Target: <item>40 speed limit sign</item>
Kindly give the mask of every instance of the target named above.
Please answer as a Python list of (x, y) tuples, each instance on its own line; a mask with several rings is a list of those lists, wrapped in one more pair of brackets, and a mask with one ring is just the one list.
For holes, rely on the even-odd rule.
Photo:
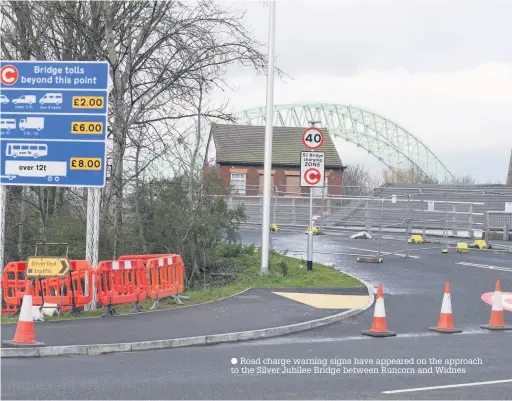
[(314, 150), (319, 148), (323, 145), (324, 141), (324, 135), (322, 131), (317, 128), (311, 127), (304, 130), (302, 137), (302, 141), (305, 146), (310, 149)]

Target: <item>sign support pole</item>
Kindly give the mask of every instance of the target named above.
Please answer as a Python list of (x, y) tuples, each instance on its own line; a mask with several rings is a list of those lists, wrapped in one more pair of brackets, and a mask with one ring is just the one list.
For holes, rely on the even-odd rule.
[(263, 201), (262, 231), (261, 250), (261, 262), (260, 275), (268, 274), (269, 262), (270, 223), (271, 195), (271, 180), (272, 158), (273, 111), (274, 74), (275, 44), (275, 20), (276, 0), (271, 0), (269, 6), (268, 62), (267, 69), (266, 106), (266, 117), (264, 159), (264, 178)]
[(308, 250), (307, 269), (308, 271), (312, 271), (313, 267), (313, 229), (312, 231), (313, 223), (313, 188), (311, 187), (309, 188), (310, 192), (310, 196), (309, 213), (310, 217), (309, 218), (308, 243)]
[(3, 274), (4, 263), (5, 245), (5, 228), (6, 206), (7, 189), (4, 185), (0, 185), (0, 270)]
[[(86, 246), (86, 258), (94, 269), (96, 269), (98, 264), (99, 238), (100, 205), (100, 200), (101, 188), (88, 188), (87, 203), (87, 223)], [(88, 307), (92, 310), (96, 309), (96, 285), (93, 281), (93, 294), (91, 302)], [(86, 290), (88, 287), (88, 278), (86, 275)]]
[[(307, 270), (312, 272), (313, 268), (313, 189), (311, 186), (309, 189), (310, 193), (309, 216), (308, 242), (307, 259)], [(314, 128), (316, 124), (322, 123), (319, 121), (312, 120), (308, 121), (311, 127)], [(324, 180), (323, 173), (321, 179)], [(323, 143), (323, 139), (322, 141), (321, 143)]]

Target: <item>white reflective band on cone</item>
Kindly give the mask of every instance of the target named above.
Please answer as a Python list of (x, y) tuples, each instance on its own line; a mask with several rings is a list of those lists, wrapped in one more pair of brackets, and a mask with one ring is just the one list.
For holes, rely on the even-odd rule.
[(382, 298), (378, 298), (376, 301), (374, 316), (375, 317), (385, 317), (385, 310), (384, 299)]
[(503, 310), (502, 298), (501, 291), (495, 291), (493, 298), (492, 310), (501, 311)]
[(32, 309), (32, 295), (26, 295), (23, 297), (23, 301), (20, 313), (19, 321), (29, 322), (33, 322)]
[(446, 292), (443, 297), (442, 305), (441, 309), (441, 313), (452, 313), (451, 300), (450, 294), (446, 294)]

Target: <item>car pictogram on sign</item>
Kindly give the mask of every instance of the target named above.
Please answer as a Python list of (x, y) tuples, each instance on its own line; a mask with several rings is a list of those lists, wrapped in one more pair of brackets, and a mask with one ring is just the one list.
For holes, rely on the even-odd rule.
[(317, 128), (311, 127), (304, 130), (302, 138), (303, 145), (312, 150), (320, 148), (324, 142), (324, 135), (322, 131)]
[(321, 172), (317, 169), (315, 168), (311, 168), (305, 171), (304, 177), (305, 181), (310, 185), (315, 185), (319, 183), (322, 177), (322, 176)]
[(19, 74), (17, 68), (11, 65), (5, 65), (7, 66), (3, 66), (0, 70), (0, 82), (5, 85), (12, 85), (16, 83), (18, 79)]

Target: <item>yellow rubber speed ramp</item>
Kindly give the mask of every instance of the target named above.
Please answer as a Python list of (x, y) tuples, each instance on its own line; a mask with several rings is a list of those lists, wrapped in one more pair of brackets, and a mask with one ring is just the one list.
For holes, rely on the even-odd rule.
[(329, 294), (307, 293), (277, 292), (272, 292), (275, 294), (301, 303), (320, 309), (345, 309), (362, 308), (369, 302), (369, 295), (339, 295)]

